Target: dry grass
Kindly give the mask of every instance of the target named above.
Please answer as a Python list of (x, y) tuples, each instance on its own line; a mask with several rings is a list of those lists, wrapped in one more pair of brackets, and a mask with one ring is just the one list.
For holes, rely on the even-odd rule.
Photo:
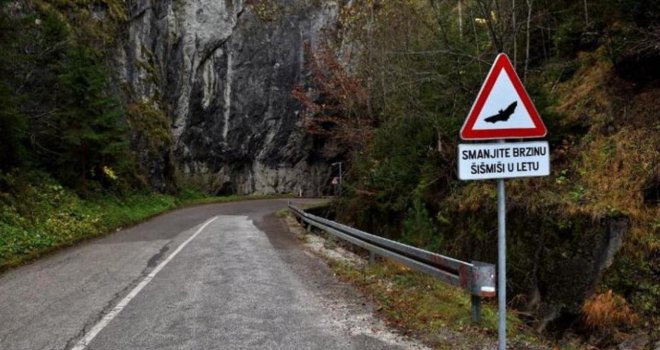
[(594, 330), (605, 332), (611, 332), (616, 329), (622, 327), (633, 326), (639, 322), (639, 318), (634, 312), (623, 297), (614, 293), (611, 289), (604, 293), (597, 294), (586, 300), (582, 308), (582, 319), (586, 326)]
[[(396, 262), (383, 259), (376, 264), (360, 267), (332, 260), (329, 265), (339, 278), (355, 285), (375, 303), (380, 314), (392, 326), (408, 334), (414, 335), (435, 349), (477, 349), (495, 347), (497, 330), (497, 312), (493, 304), (486, 302), (482, 307), (482, 323), (477, 325), (471, 322), (470, 295), (459, 289), (445, 284), (425, 275), (419, 274)], [(547, 347), (511, 312), (507, 318), (508, 330), (510, 341), (516, 349), (541, 349)]]

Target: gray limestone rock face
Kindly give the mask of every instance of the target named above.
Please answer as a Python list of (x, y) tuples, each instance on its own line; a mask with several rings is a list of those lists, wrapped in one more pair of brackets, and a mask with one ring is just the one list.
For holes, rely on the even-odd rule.
[(174, 142), (172, 152), (177, 166), (185, 176), (200, 180), (212, 191), (218, 193), (302, 193), (306, 195), (320, 195), (329, 183), (332, 171), (329, 164), (342, 156), (336, 146), (308, 135), (303, 128), (300, 104), (291, 97), (292, 88), (307, 81), (305, 46), (317, 47), (326, 32), (336, 27), (338, 6), (334, 1), (311, 2), (303, 0), (265, 0), (246, 2), (241, 0), (133, 0), (129, 2), (130, 19), (125, 35), (125, 40), (117, 58), (117, 73), (119, 81), (126, 87), (132, 100), (152, 103), (171, 117)]

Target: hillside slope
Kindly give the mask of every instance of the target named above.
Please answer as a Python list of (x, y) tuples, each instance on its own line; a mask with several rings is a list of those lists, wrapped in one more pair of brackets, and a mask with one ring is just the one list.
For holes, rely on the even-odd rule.
[(549, 130), (548, 137), (552, 151), (552, 172), (550, 177), (508, 181), (509, 303), (527, 316), (535, 329), (559, 336), (578, 334), (603, 347), (621, 342), (628, 333), (642, 331), (657, 337), (660, 262), (658, 191), (660, 184), (660, 128), (657, 109), (660, 87), (658, 34), (660, 29), (657, 4), (642, 1), (614, 2), (527, 1), (512, 8), (512, 3), (477, 1), (451, 2), (398, 1), (347, 5), (340, 19), (345, 37), (355, 41), (359, 50), (353, 72), (368, 100), (356, 114), (364, 118), (372, 116), (378, 121), (366, 148), (353, 153), (342, 200), (336, 206), (343, 221), (392, 238), (468, 260), (496, 262), (496, 187), (494, 182), (460, 182), (456, 176), (456, 150), (459, 129), (497, 52), (508, 52)]

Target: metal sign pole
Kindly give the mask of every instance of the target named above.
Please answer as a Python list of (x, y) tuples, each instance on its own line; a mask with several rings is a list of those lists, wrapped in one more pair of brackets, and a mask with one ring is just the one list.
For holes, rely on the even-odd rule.
[(525, 148), (521, 142), (506, 144), (505, 139), (518, 139), (541, 138), (547, 134), (547, 130), (507, 55), (501, 52), (496, 58), (460, 131), (460, 137), (464, 140), (499, 140), (495, 143), (459, 145), (458, 170), (459, 180), (476, 180), (497, 179), (498, 193), (498, 256), (497, 273), (498, 315), (499, 327), (498, 332), (499, 350), (506, 350), (506, 204), (504, 179), (509, 178), (548, 176), (550, 172), (550, 152), (547, 142), (532, 143), (526, 142), (534, 151), (530, 153), (520, 151), (521, 147)]
[(498, 187), (498, 259), (498, 270), (497, 274), (498, 280), (497, 290), (498, 298), (498, 313), (499, 319), (498, 338), (499, 350), (506, 350), (506, 211), (505, 188), (505, 183), (503, 179), (499, 179), (497, 183)]

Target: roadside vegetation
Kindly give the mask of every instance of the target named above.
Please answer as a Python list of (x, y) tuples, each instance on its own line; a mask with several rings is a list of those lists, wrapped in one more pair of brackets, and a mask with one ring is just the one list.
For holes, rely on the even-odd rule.
[(310, 133), (343, 141), (349, 150), (342, 198), (336, 204), (337, 215), (345, 223), (410, 244), (467, 260), (496, 262), (496, 187), (494, 182), (460, 182), (455, 174), (458, 132), (498, 51), (508, 53), (547, 126), (552, 155), (552, 172), (550, 177), (508, 181), (509, 304), (522, 314), (530, 328), (551, 338), (575, 338), (605, 349), (640, 334), (659, 341), (660, 308), (660, 229), (658, 200), (660, 185), (660, 127), (657, 110), (660, 88), (659, 58), (660, 12), (658, 2), (638, 0), (561, 1), (419, 0), (369, 1), (355, 1), (341, 8), (340, 30), (329, 37), (326, 49), (315, 53), (311, 65), (313, 94), (296, 88), (292, 95), (307, 107), (306, 125)]
[(130, 224), (136, 223), (148, 217), (176, 207), (181, 200), (171, 195), (151, 194), (133, 194), (120, 197), (109, 195), (97, 195), (84, 199), (71, 190), (62, 186), (55, 180), (44, 177), (37, 180), (13, 177), (12, 175), (4, 175), (2, 181), (12, 185), (11, 193), (0, 193), (0, 254), (0, 270), (19, 265), (55, 249), (67, 246), (83, 239), (97, 236)]
[(125, 3), (116, 0), (94, 1), (16, 1), (0, 0), (0, 126), (3, 136), (0, 140), (0, 270), (21, 264), (54, 249), (73, 244), (82, 239), (100, 235), (175, 207), (202, 194), (155, 194), (149, 182), (146, 169), (142, 169), (137, 161), (138, 154), (130, 149), (135, 139), (126, 121), (126, 109), (110, 75), (107, 54), (114, 44), (122, 22), (126, 20)]
[(11, 174), (5, 174), (0, 177), (1, 182), (12, 189), (10, 193), (0, 191), (0, 271), (23, 264), (55, 250), (72, 245), (83, 240), (104, 235), (137, 223), (170, 210), (191, 205), (208, 204), (242, 200), (272, 198), (268, 196), (232, 196), (220, 197), (210, 196), (200, 191), (189, 189), (180, 191), (176, 194), (163, 194), (145, 191), (121, 195), (109, 193), (95, 193), (82, 197), (75, 192), (42, 173), (33, 173), (28, 176)]
[[(374, 264), (367, 263), (366, 251), (327, 234), (314, 230), (314, 233), (305, 230), (289, 212), (282, 211), (281, 216), (308, 249), (327, 261), (328, 265), (337, 278), (358, 288), (373, 304), (378, 315), (390, 326), (405, 335), (411, 336), (436, 349), (479, 349), (496, 347), (497, 337), (497, 308), (494, 300), (483, 299), (480, 323), (474, 323), (471, 318), (471, 306), (470, 295), (463, 290), (443, 283), (432, 277), (416, 272), (401, 264), (386, 258), (377, 258)], [(507, 318), (510, 343), (515, 349), (526, 350), (546, 349), (550, 346), (525, 324), (518, 313), (510, 313)], [(305, 209), (320, 212), (327, 211), (327, 207)]]
[[(389, 324), (405, 333), (411, 334), (438, 349), (471, 349), (489, 344), (496, 347), (497, 329), (497, 309), (495, 304), (489, 303), (482, 304), (482, 320), (478, 325), (471, 321), (471, 311), (470, 296), (464, 291), (447, 285), (431, 277), (415, 272), (400, 264), (383, 259), (375, 264), (360, 268), (344, 262), (331, 261), (330, 266), (340, 279), (354, 284), (374, 302), (378, 311)], [(510, 314), (507, 319), (509, 343), (517, 349), (542, 349), (548, 347), (514, 314)]]

